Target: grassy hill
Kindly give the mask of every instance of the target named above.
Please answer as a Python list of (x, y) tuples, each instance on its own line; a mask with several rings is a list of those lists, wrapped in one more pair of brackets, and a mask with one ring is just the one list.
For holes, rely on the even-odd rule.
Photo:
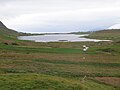
[(7, 28), (0, 28), (0, 39), (3, 40), (11, 40), (16, 39), (16, 36), (18, 36), (18, 32), (15, 31)]
[(14, 41), (18, 35), (19, 33), (16, 31), (9, 29), (0, 21), (0, 43), (7, 43), (14, 42)]
[[(110, 32), (108, 35), (108, 31), (102, 31), (95, 32), (90, 35), (91, 38), (94, 37), (101, 39), (103, 39), (107, 38), (112, 36), (110, 35), (114, 35), (114, 39), (111, 39), (115, 41), (116, 42), (62, 42), (42, 43), (38, 43), (27, 41), (23, 41), (17, 40), (17, 36), (21, 35), (15, 31), (9, 29), (5, 27), (1, 27), (0, 32), (0, 65), (0, 90), (120, 90), (120, 85), (119, 87), (120, 81), (120, 43), (117, 42), (119, 37), (119, 31), (116, 32), (118, 33), (114, 33), (114, 31), (109, 31)], [(82, 45), (86, 45), (90, 47), (88, 51), (86, 52), (82, 52)], [(97, 37), (95, 33), (97, 33), (98, 37)], [(13, 44), (17, 43), (17, 45)]]
[(112, 29), (110, 30), (102, 30), (91, 33), (89, 36), (85, 36), (88, 38), (100, 39), (104, 39), (116, 41), (120, 41), (120, 29)]
[(26, 41), (18, 40), (17, 38), (18, 36), (27, 35), (25, 36), (30, 35), (32, 34), (30, 34), (19, 32), (16, 31), (8, 28), (0, 21), (0, 44), (9, 45), (33, 45), (31, 44), (35, 45), (36, 45), (36, 44), (30, 41)]

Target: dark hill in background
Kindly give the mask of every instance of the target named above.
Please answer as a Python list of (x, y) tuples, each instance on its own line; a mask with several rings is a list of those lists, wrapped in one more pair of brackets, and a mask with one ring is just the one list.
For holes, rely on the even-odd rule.
[(14, 30), (7, 28), (0, 20), (0, 34), (8, 34), (6, 35), (14, 34), (18, 34), (18, 32)]
[(9, 43), (13, 43), (18, 39), (16, 39), (19, 34), (17, 31), (7, 28), (0, 20), (0, 43), (9, 44)]
[(16, 31), (8, 28), (0, 21), (0, 44), (11, 45), (30, 45), (34, 44), (37, 45), (37, 44), (30, 41), (26, 41), (18, 40), (17, 37), (20, 36), (24, 36), (31, 35), (33, 34), (19, 32)]

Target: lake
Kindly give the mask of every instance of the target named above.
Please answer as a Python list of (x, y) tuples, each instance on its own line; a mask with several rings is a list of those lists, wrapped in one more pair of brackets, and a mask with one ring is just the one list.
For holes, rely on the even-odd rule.
[(47, 34), (45, 35), (41, 35), (27, 36), (22, 36), (18, 37), (18, 39), (23, 40), (28, 40), (38, 42), (81, 42), (90, 41), (94, 42), (107, 41), (111, 41), (109, 40), (104, 40), (90, 39), (82, 37), (84, 36), (88, 36), (88, 34), (76, 35), (78, 34)]

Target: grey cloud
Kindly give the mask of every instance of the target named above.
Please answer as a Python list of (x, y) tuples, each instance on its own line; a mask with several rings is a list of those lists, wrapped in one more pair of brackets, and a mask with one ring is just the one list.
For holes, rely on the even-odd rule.
[(118, 21), (120, 14), (120, 0), (0, 0), (0, 19), (7, 25), (11, 28), (16, 29), (19, 31), (24, 31), (28, 32), (35, 31), (39, 32), (40, 31), (65, 31), (82, 30), (93, 30), (98, 29), (107, 28), (112, 25), (113, 25)]

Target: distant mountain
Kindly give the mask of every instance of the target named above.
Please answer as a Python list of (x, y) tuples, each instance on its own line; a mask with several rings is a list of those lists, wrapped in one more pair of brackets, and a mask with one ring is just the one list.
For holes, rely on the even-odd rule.
[(112, 26), (107, 29), (120, 29), (120, 24), (116, 24)]

